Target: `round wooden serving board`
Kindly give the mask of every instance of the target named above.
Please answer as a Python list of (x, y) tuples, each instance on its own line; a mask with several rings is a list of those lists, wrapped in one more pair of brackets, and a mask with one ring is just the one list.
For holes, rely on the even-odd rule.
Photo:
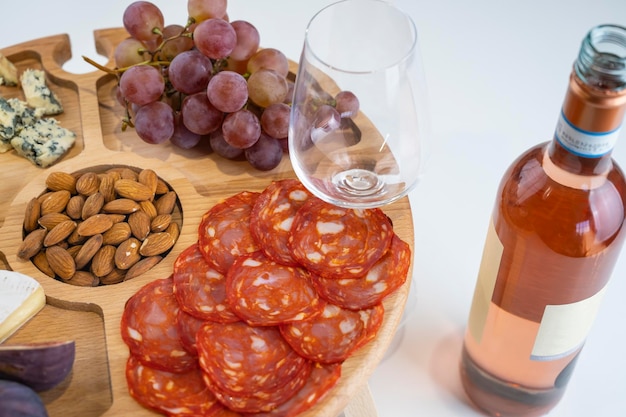
[[(218, 201), (241, 191), (261, 191), (273, 180), (295, 177), (287, 155), (276, 169), (266, 172), (254, 170), (246, 161), (232, 162), (221, 158), (202, 145), (190, 150), (183, 150), (170, 145), (149, 145), (140, 140), (132, 129), (121, 132), (122, 108), (115, 99), (115, 77), (98, 70), (85, 74), (69, 74), (61, 66), (71, 57), (69, 36), (63, 34), (27, 42), (4, 49), (2, 53), (17, 66), (20, 73), (28, 67), (46, 70), (49, 85), (63, 103), (64, 112), (56, 118), (62, 126), (74, 131), (78, 135), (74, 147), (57, 163), (46, 169), (39, 168), (12, 151), (0, 155), (2, 169), (0, 187), (0, 250), (4, 256), (5, 267), (35, 277), (42, 285), (47, 295), (47, 306), (8, 340), (6, 344), (60, 340), (76, 340), (76, 359), (71, 376), (54, 389), (41, 394), (51, 416), (150, 416), (155, 414), (136, 403), (129, 395), (124, 374), (128, 351), (120, 336), (120, 320), (126, 300), (149, 281), (170, 276), (174, 261), (180, 252), (196, 241), (198, 225), (203, 214)], [(45, 276), (32, 263), (19, 260), (15, 252), (21, 242), (24, 213), (28, 201), (45, 190), (45, 179), (53, 171), (75, 172), (93, 167), (121, 166), (137, 168), (151, 168), (175, 190), (179, 196), (182, 221), (180, 238), (169, 254), (153, 269), (141, 276), (119, 284), (86, 288), (69, 285)], [(385, 300), (386, 317), (378, 336), (343, 364), (341, 380), (323, 400), (303, 416), (337, 416), (359, 391), (382, 358), (391, 342), (403, 312), (411, 279), (401, 289)], [(383, 209), (393, 222), (396, 234), (414, 248), (413, 224), (408, 198), (403, 199)], [(123, 29), (113, 28), (94, 31), (97, 50), (105, 57), (112, 57), (115, 45), (127, 36)], [(24, 98), (20, 88), (0, 86), (0, 96)]]

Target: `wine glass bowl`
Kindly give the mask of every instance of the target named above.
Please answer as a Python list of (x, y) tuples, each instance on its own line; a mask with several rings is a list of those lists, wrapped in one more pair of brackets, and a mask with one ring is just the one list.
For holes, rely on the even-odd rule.
[(294, 171), (306, 187), (315, 195), (338, 206), (360, 208), (378, 207), (392, 202), (404, 196), (416, 186), (423, 172), (428, 139), (426, 94), (415, 25), (411, 18), (390, 4), (379, 0), (345, 0), (324, 8), (313, 17), (307, 28), (294, 89), (289, 135), (289, 151)]

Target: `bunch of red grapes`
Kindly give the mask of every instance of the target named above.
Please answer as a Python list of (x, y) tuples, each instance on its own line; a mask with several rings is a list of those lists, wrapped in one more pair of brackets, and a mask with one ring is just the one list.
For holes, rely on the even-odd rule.
[(133, 126), (138, 136), (147, 143), (158, 144), (169, 141), (176, 146), (188, 149), (207, 139), (216, 154), (229, 159), (245, 159), (258, 170), (271, 170), (279, 164), (286, 148), (293, 81), (288, 79), (289, 63), (285, 55), (277, 49), (269, 48), (260, 49), (260, 36), (255, 26), (245, 20), (229, 21), (226, 11), (227, 0), (187, 0), (189, 20), (185, 26), (173, 24), (165, 26), (162, 11), (155, 5), (146, 1), (136, 1), (127, 7), (123, 16), (124, 26), (130, 36), (115, 48), (116, 70), (119, 76), (118, 100), (126, 106), (125, 126)]

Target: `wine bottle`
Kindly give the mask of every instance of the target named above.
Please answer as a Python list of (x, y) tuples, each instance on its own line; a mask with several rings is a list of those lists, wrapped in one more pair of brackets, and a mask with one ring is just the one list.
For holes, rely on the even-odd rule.
[(509, 167), (500, 183), (488, 230), (464, 340), (460, 370), (464, 389), (474, 404), (486, 413), (496, 416), (543, 416), (560, 401), (593, 321), (625, 239), (626, 182), (623, 173), (611, 156), (626, 109), (626, 29), (612, 24), (593, 27), (584, 39), (570, 76), (568, 87), (552, 140), (535, 146), (524, 153)]

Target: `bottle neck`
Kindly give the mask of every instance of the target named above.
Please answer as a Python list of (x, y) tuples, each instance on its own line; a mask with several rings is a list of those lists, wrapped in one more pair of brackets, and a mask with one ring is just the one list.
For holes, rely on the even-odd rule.
[(620, 128), (626, 112), (626, 89), (615, 91), (601, 89), (589, 86), (582, 81), (575, 72), (572, 72), (553, 140), (548, 149), (549, 155), (555, 165), (572, 173), (583, 175), (600, 175), (607, 172), (612, 166), (611, 154), (620, 132)]

